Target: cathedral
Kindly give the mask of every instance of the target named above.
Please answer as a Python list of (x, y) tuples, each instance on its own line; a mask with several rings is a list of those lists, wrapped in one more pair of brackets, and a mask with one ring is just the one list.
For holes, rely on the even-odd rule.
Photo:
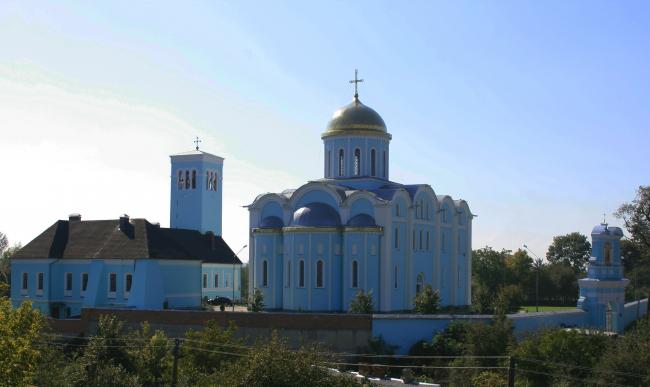
[(321, 136), (324, 145), (323, 162), (323, 178), (310, 181), (298, 188), (258, 195), (248, 207), (250, 221), (249, 292), (259, 289), (263, 294), (266, 308), (272, 310), (346, 312), (355, 294), (360, 291), (371, 292), (375, 311), (398, 312), (412, 309), (414, 296), (427, 284), (439, 291), (442, 305), (469, 305), (471, 301), (472, 214), (465, 200), (455, 200), (446, 195), (437, 195), (429, 184), (402, 184), (390, 180), (390, 142), (392, 137), (383, 119), (377, 112), (360, 101), (356, 87), (359, 80), (355, 77), (355, 94), (352, 102), (335, 112)]

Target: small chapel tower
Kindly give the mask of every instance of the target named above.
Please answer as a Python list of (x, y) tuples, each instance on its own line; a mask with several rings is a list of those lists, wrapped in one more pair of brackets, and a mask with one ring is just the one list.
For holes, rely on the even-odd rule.
[(587, 278), (579, 279), (580, 295), (577, 306), (590, 314), (591, 325), (597, 328), (612, 332), (621, 332), (624, 328), (623, 316), (625, 296), (625, 288), (630, 281), (623, 277), (623, 268), (620, 253), (620, 238), (624, 235), (620, 227), (609, 227), (607, 223), (602, 223), (592, 229), (592, 255), (589, 260)]
[(204, 233), (209, 231), (218, 236), (222, 236), (222, 186), (223, 158), (200, 150), (198, 145), (200, 141), (197, 137), (195, 150), (169, 156), (171, 160), (170, 228), (196, 230)]

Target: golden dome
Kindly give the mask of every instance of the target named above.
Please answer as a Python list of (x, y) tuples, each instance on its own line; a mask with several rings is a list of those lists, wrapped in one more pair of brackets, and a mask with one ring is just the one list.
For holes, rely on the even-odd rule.
[(390, 134), (388, 134), (386, 124), (378, 113), (371, 108), (365, 105), (356, 97), (350, 104), (349, 104), (336, 111), (328, 124), (326, 131), (322, 134), (322, 138), (338, 135), (364, 134), (388, 136), (390, 139)]

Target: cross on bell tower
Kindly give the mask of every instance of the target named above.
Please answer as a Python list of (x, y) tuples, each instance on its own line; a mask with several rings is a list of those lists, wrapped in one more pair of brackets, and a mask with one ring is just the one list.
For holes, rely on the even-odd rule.
[(355, 89), (355, 93), (354, 96), (355, 100), (358, 100), (358, 83), (364, 82), (364, 80), (362, 79), (358, 79), (358, 69), (355, 69), (355, 76), (354, 80), (350, 80), (349, 83), (354, 84)]
[(196, 147), (195, 148), (198, 152), (199, 148), (199, 143), (203, 142), (201, 141), (203, 140), (200, 140), (198, 136), (197, 136), (195, 140), (192, 142), (194, 142)]

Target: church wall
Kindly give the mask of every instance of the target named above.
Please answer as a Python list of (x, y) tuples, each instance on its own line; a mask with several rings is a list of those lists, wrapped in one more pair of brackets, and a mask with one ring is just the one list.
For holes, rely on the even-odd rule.
[[(309, 278), (310, 290), (309, 310), (314, 311), (327, 311), (332, 310), (334, 301), (332, 291), (336, 288), (340, 288), (340, 270), (332, 271), (334, 264), (330, 250), (330, 232), (311, 232), (308, 238), (308, 250), (309, 270), (308, 274)], [(320, 260), (323, 265), (323, 269), (322, 286), (318, 286), (317, 277), (317, 265)]]
[[(252, 268), (255, 272), (254, 279), (254, 287), (260, 290), (264, 297), (264, 303), (267, 308), (274, 309), (282, 308), (283, 288), (283, 256), (281, 248), (283, 236), (278, 232), (272, 233), (257, 233), (254, 235), (255, 251), (256, 255)], [(267, 261), (267, 284), (264, 286), (264, 262)]]
[(201, 303), (201, 261), (175, 261), (159, 260), (160, 270), (165, 297), (168, 303), (168, 308), (193, 308), (200, 307)]
[[(44, 314), (49, 315), (49, 308), (47, 302), (51, 299), (49, 289), (55, 285), (51, 283), (55, 279), (50, 276), (50, 264), (56, 260), (50, 259), (36, 259), (34, 260), (12, 260), (11, 265), (11, 284), (10, 295), (14, 306), (17, 307), (24, 301), (28, 300), (32, 301), (34, 308), (38, 309)], [(39, 272), (44, 273), (44, 283), (42, 295), (37, 290), (37, 276)], [(22, 288), (22, 273), (28, 273), (28, 283), (27, 292), (23, 295)]]
[[(391, 238), (392, 242), (391, 255), (391, 267), (390, 271), (391, 285), (391, 306), (390, 310), (397, 311), (408, 309), (405, 303), (406, 287), (407, 286), (406, 277), (407, 273), (406, 268), (406, 250), (409, 248), (408, 243), (409, 239), (407, 233), (407, 225), (404, 219), (393, 219), (393, 232)], [(398, 245), (395, 244), (395, 229), (399, 229), (398, 236)]]
[(458, 228), (457, 231), (458, 244), (457, 249), (457, 265), (458, 269), (457, 278), (457, 288), (455, 304), (458, 305), (463, 305), (467, 304), (467, 299), (468, 295), (467, 290), (468, 286), (467, 279), (468, 268), (467, 259), (467, 245), (468, 241), (467, 236), (467, 230), (464, 228)]
[[(379, 233), (344, 231), (344, 249), (342, 285), (343, 293), (343, 308), (345, 311), (349, 310), (350, 302), (360, 290), (367, 292), (372, 291), (374, 305), (376, 310), (379, 305), (379, 297), (380, 293), (379, 286)], [(353, 264), (356, 260), (357, 266), (357, 286), (354, 287)]]

